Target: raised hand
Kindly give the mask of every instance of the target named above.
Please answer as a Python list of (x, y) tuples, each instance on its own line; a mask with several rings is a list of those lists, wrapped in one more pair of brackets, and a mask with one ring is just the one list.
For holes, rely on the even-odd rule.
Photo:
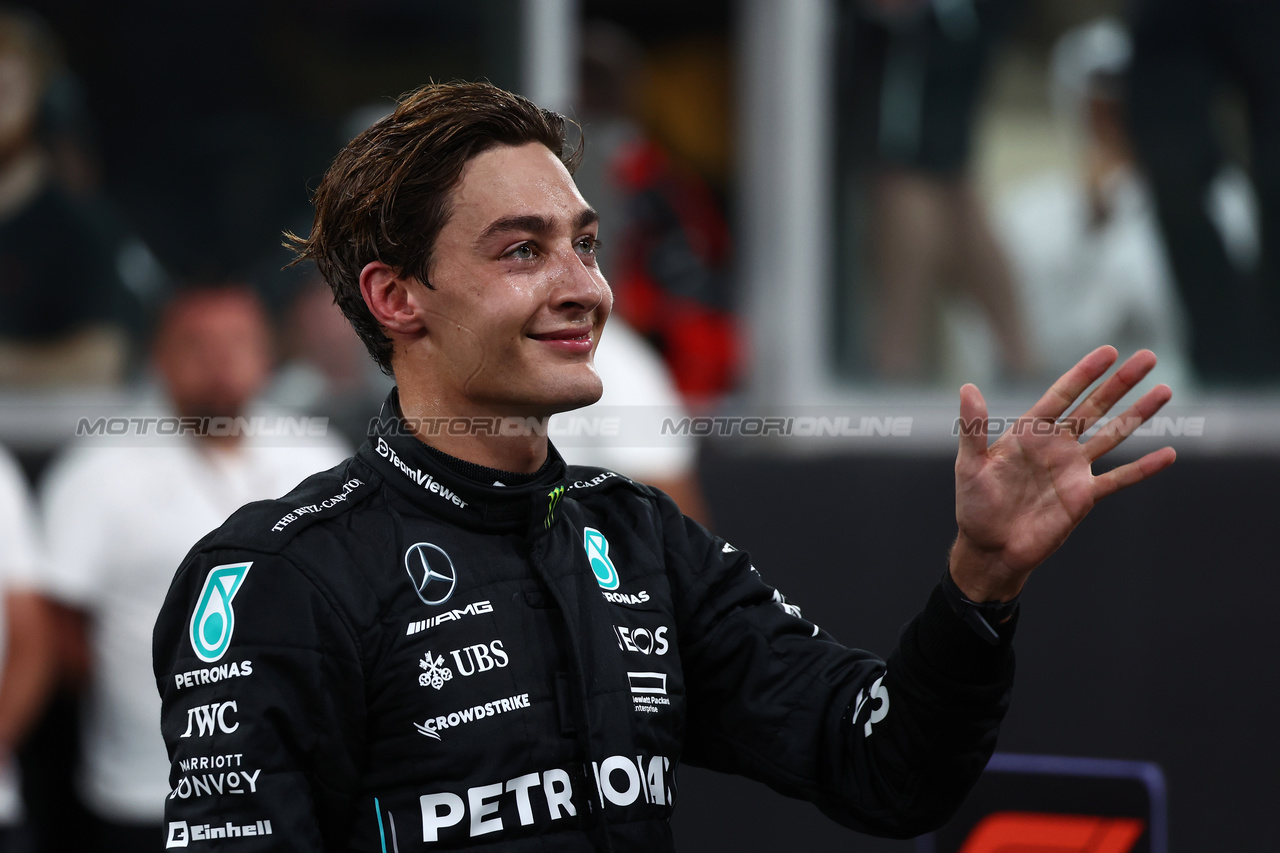
[(1107, 345), (1090, 353), (1054, 383), (1035, 405), (989, 447), (986, 429), (987, 406), (978, 388), (970, 383), (961, 388), (961, 440), (956, 465), (956, 505), (959, 534), (951, 556), (951, 576), (971, 601), (1009, 600), (1018, 594), (1032, 570), (1055, 551), (1098, 501), (1121, 489), (1146, 479), (1173, 463), (1176, 455), (1172, 447), (1162, 448), (1097, 476), (1090, 467), (1157, 412), (1173, 395), (1167, 385), (1156, 386), (1084, 442), (1078, 440), (1154, 367), (1157, 358), (1147, 349), (1133, 355), (1064, 419), (1061, 415), (1117, 360), (1117, 350)]

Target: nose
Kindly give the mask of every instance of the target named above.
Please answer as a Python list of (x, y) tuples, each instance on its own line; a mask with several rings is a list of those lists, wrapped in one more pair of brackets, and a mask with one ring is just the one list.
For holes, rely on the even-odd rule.
[(612, 305), (612, 291), (598, 267), (586, 264), (576, 250), (570, 249), (567, 256), (563, 258), (556, 271), (551, 298), (553, 308), (562, 312), (568, 312), (574, 319), (595, 312), (601, 314), (601, 322), (608, 314)]

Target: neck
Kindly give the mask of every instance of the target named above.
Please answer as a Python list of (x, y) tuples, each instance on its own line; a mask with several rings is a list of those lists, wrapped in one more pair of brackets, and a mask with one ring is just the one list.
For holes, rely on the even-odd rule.
[(547, 416), (535, 416), (513, 413), (502, 414), (475, 409), (463, 412), (444, 405), (439, 400), (400, 384), (399, 393), (401, 413), (417, 438), (424, 443), (451, 456), (486, 467), (514, 473), (534, 473), (541, 467), (548, 455)]

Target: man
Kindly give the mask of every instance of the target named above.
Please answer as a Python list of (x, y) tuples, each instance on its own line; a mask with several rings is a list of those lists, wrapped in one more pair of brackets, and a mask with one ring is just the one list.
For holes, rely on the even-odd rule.
[[(1133, 58), (1127, 74), (1127, 111), (1136, 158), (1148, 178), (1165, 246), (1188, 323), (1191, 362), (1199, 378), (1206, 383), (1273, 385), (1280, 381), (1280, 349), (1275, 331), (1280, 321), (1280, 59), (1271, 37), (1280, 27), (1280, 5), (1268, 0), (1131, 0), (1125, 5), (1133, 42)], [(1232, 262), (1231, 247), (1213, 217), (1213, 185), (1232, 158), (1225, 141), (1247, 135), (1237, 141), (1247, 153), (1247, 171), (1256, 202), (1260, 253), (1255, 270), (1242, 270)]]
[(113, 254), (86, 208), (71, 197), (55, 179), (52, 159), (42, 139), (41, 117), (48, 114), (46, 96), (61, 67), (56, 41), (42, 20), (28, 12), (6, 7), (0, 9), (0, 358), (0, 385), (36, 387), (115, 384), (123, 371), (128, 345), (118, 320), (118, 302), (124, 298), (124, 287), (116, 271)]
[[(1148, 347), (1161, 352), (1161, 364), (1149, 377), (1176, 385), (1186, 373), (1183, 319), (1146, 184), (1135, 165), (1124, 116), (1123, 74), (1131, 53), (1128, 35), (1117, 19), (1102, 18), (1067, 32), (1052, 50), (1050, 95), (1063, 129), (1062, 138), (1077, 152), (1073, 166), (1044, 172), (1022, 183), (997, 205), (997, 226), (1024, 291), (1027, 321), (1045, 370), (1053, 376), (1070, 367), (1082, 352), (1105, 341), (1129, 349)], [(1219, 185), (1224, 195), (1248, 207), (1226, 180)]]
[(281, 439), (249, 434), (257, 414), (265, 428), (277, 422), (249, 408), (270, 373), (271, 335), (263, 307), (254, 292), (243, 284), (190, 288), (177, 294), (163, 310), (154, 344), (154, 364), (167, 400), (162, 406), (136, 415), (151, 416), (153, 425), (133, 437), (106, 438), (71, 450), (55, 464), (44, 484), (43, 505), (50, 559), (41, 587), (69, 618), (71, 658), (87, 669), (87, 690), (83, 701), (82, 762), (76, 781), (85, 804), (98, 821), (91, 834), (93, 850), (134, 852), (163, 849), (163, 801), (169, 790), (164, 744), (155, 729), (159, 706), (150, 681), (150, 632), (172, 577), (172, 568), (193, 543), (246, 502), (283, 493), (316, 469), (339, 462), (347, 448), (328, 439), (289, 435)]
[(1026, 4), (1023, 0), (864, 0), (846, 4), (840, 53), (849, 94), (841, 112), (842, 162), (855, 162), (857, 177), (866, 183), (866, 201), (852, 197), (843, 202), (848, 210), (869, 206), (867, 248), (872, 261), (869, 291), (874, 300), (864, 313), (874, 322), (857, 333), (867, 338), (876, 377), (893, 382), (923, 382), (938, 376), (940, 366), (931, 337), (931, 320), (944, 293), (960, 292), (981, 310), (1006, 375), (1025, 379), (1035, 369), (1035, 354), (1020, 313), (1021, 297), (974, 178), (973, 137), (992, 62)]
[[(1083, 445), (1075, 440), (1155, 363), (1150, 353), (1135, 355), (1059, 428), (1005, 436), (988, 450), (984, 429), (966, 432), (957, 466), (959, 535), (947, 577), (886, 662), (834, 642), (759, 577), (746, 554), (682, 516), (670, 498), (606, 470), (565, 467), (537, 424), (556, 412), (590, 403), (602, 393), (591, 359), (610, 309), (610, 292), (595, 263), (597, 218), (578, 193), (566, 165), (562, 118), (486, 84), (452, 84), (419, 89), (341, 152), (317, 191), (315, 224), (300, 253), (315, 260), (374, 357), (398, 379), (378, 431), (349, 462), (309, 480), (284, 499), (248, 506), (196, 546), (178, 572), (155, 631), (155, 673), (163, 698), (162, 728), (174, 763), (166, 815), (169, 846), (207, 850), (412, 851), (477, 846), (506, 850), (668, 850), (679, 761), (745, 774), (816, 805), (849, 827), (890, 835), (912, 835), (945, 821), (985, 765), (1007, 702), (1012, 672), (1013, 602), (1031, 568), (1051, 553), (1098, 498), (1156, 472), (1174, 460), (1168, 448), (1094, 478), (1088, 466), (1169, 398), (1162, 386)], [(1105, 347), (1085, 358), (1029, 412), (1034, 420), (1053, 421), (1115, 360)], [(960, 411), (968, 423), (986, 422), (982, 396), (966, 385)]]

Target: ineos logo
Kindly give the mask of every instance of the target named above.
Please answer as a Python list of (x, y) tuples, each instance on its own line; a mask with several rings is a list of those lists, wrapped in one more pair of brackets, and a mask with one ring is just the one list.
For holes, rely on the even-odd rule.
[(456, 572), (450, 558), (444, 550), (433, 544), (423, 542), (412, 545), (405, 553), (405, 567), (417, 595), (426, 604), (432, 606), (442, 604), (450, 598), (456, 586)]

